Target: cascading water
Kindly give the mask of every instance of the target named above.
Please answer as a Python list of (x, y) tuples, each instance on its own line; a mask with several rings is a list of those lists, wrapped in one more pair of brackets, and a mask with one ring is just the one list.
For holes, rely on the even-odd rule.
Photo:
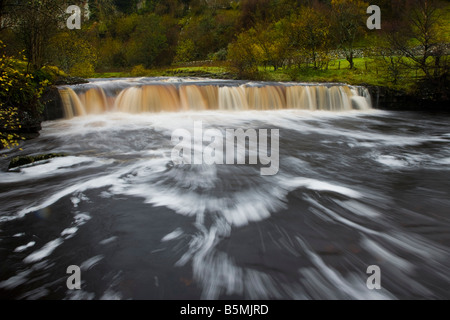
[[(67, 118), (44, 122), (40, 137), (26, 142), (19, 148), (0, 151), (0, 238), (0, 299), (156, 299), (179, 300), (214, 299), (450, 299), (450, 216), (450, 137), (448, 116), (392, 112), (372, 109), (367, 88), (327, 84), (316, 85), (185, 79), (142, 79), (94, 80), (87, 84), (59, 88)], [(186, 134), (180, 143), (190, 147), (193, 164), (179, 164), (173, 158), (175, 132)], [(9, 162), (17, 157), (44, 154), (67, 155), (8, 170)], [(82, 283), (80, 291), (67, 287), (69, 266), (80, 266)], [(368, 288), (368, 266), (378, 266), (381, 273), (381, 289)], [(211, 148), (210, 157), (219, 160), (211, 164), (204, 161)], [(270, 166), (274, 168), (273, 175), (262, 174)], [(235, 139), (244, 148), (234, 148)], [(228, 134), (242, 132), (241, 138)]]
[(97, 83), (72, 87), (68, 86), (60, 88), (65, 114), (67, 118), (89, 114), (96, 114), (108, 111), (130, 113), (191, 111), (200, 110), (271, 110), (292, 109), (338, 111), (361, 110), (371, 109), (371, 98), (368, 90), (362, 87), (355, 87), (341, 84), (337, 85), (284, 84), (276, 83), (244, 83), (235, 81), (207, 82), (203, 80), (172, 83), (168, 80), (155, 79), (147, 78), (136, 84), (131, 81), (119, 80), (115, 91), (108, 93), (106, 88)]

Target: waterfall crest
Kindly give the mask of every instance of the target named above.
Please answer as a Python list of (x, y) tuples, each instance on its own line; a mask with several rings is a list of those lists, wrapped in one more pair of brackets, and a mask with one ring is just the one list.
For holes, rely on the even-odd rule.
[(105, 82), (99, 83), (94, 82), (84, 86), (66, 86), (58, 88), (60, 93), (66, 118), (108, 112), (142, 113), (153, 112), (169, 112), (205, 110), (270, 110), (289, 109), (334, 111), (367, 110), (372, 108), (370, 94), (366, 88), (351, 86), (343, 84), (319, 84), (315, 85), (303, 84), (259, 83), (225, 82), (204, 81), (200, 82), (191, 81), (172, 83), (160, 80), (149, 83), (140, 83), (136, 84), (123, 82), (112, 90)]

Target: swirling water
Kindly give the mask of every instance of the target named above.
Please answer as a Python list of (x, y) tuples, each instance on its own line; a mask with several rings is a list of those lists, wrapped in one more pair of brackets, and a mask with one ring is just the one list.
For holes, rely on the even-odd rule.
[[(277, 110), (273, 111), (212, 111), (147, 114), (113, 113), (46, 122), (39, 138), (26, 142), (23, 150), (4, 151), (0, 163), (4, 169), (12, 157), (22, 154), (66, 153), (70, 156), (50, 160), (12, 172), (0, 172), (0, 298), (16, 299), (450, 299), (450, 136), (448, 116), (388, 112), (373, 110), (335, 113), (317, 111)], [(205, 128), (280, 129), (280, 170), (275, 176), (261, 176), (259, 167), (254, 165), (174, 165), (171, 161), (171, 133), (178, 128), (192, 129), (194, 121), (202, 121)], [(69, 290), (66, 285), (69, 265), (81, 266), (81, 290)], [(381, 290), (367, 289), (367, 266), (378, 265), (381, 271)]]

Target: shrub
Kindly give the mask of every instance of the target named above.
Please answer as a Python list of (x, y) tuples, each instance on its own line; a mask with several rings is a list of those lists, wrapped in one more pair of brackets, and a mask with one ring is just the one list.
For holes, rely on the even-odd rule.
[(91, 63), (87, 61), (82, 61), (84, 62), (79, 62), (74, 65), (70, 70), (70, 74), (73, 76), (78, 77), (87, 78), (91, 77), (94, 73), (95, 72), (94, 67)]
[(135, 77), (139, 77), (146, 76), (148, 72), (148, 70), (142, 65), (138, 65), (134, 67), (131, 72), (131, 76)]
[(97, 54), (95, 50), (89, 42), (73, 33), (67, 32), (61, 32), (52, 38), (50, 44), (48, 51), (49, 51), (49, 62), (61, 67), (65, 72), (69, 72), (72, 76), (85, 77), (90, 77), (94, 73), (94, 69), (97, 62)]
[(177, 63), (187, 62), (192, 61), (195, 59), (196, 49), (194, 42), (192, 40), (188, 39), (189, 40), (180, 41), (177, 47), (176, 52), (176, 56), (174, 62)]
[(226, 61), (228, 53), (227, 49), (225, 48), (224, 48), (213, 54), (212, 60), (217, 61)]

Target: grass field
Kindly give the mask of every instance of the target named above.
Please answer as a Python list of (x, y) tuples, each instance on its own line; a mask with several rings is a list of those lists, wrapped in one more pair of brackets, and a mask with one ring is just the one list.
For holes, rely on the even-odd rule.
[[(380, 86), (388, 86), (395, 89), (409, 91), (413, 89), (414, 79), (424, 75), (419, 71), (412, 71), (402, 72), (396, 84), (386, 71), (386, 66), (377, 61), (372, 58), (354, 58), (354, 64), (355, 68), (350, 70), (348, 61), (344, 59), (330, 61), (327, 69), (317, 70), (310, 68), (280, 68), (275, 71), (273, 67), (259, 67), (259, 72), (254, 79), (247, 80), (259, 80), (285, 82), (289, 81), (304, 82), (333, 82), (346, 83), (354, 85), (360, 85), (362, 84)], [(96, 78), (139, 77), (201, 77), (217, 79), (239, 79), (238, 75), (229, 68), (226, 63), (216, 63), (215, 65), (183, 66), (174, 66), (165, 68), (153, 69), (144, 69), (140, 68), (138, 73), (135, 69), (131, 71), (97, 73), (92, 76)]]

